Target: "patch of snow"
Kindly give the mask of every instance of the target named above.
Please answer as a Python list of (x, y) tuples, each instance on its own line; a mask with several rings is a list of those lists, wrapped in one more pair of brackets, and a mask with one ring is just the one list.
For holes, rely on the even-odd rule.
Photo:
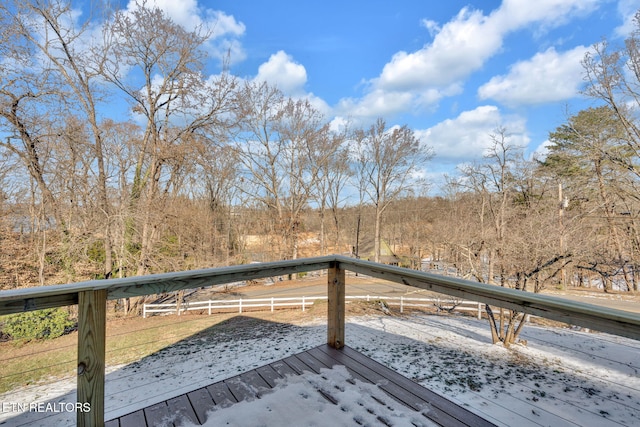
[[(311, 426), (327, 426), (330, 419), (330, 424), (337, 427), (359, 425), (382, 425), (404, 427), (436, 426), (420, 413), (409, 409), (392, 399), (376, 386), (353, 379), (344, 366), (337, 366), (332, 369), (322, 369), (320, 374), (306, 373), (300, 376), (291, 376), (279, 381), (274, 390), (255, 400), (242, 402), (210, 412), (204, 425), (208, 427), (229, 426), (294, 426), (298, 425)], [(193, 423), (183, 423), (184, 427), (193, 427)], [(322, 396), (327, 395), (333, 402)]]
[[(607, 334), (526, 325), (520, 337), (528, 341), (527, 346), (515, 345), (508, 349), (492, 343), (488, 323), (470, 317), (454, 316), (412, 315), (403, 317), (385, 316), (368, 316), (349, 318), (346, 327), (346, 342), (349, 346), (500, 426), (579, 425), (615, 426), (640, 424), (640, 342)], [(295, 325), (256, 321), (217, 331), (208, 336), (185, 340), (132, 364), (109, 368), (106, 381), (105, 418), (112, 419), (322, 344), (326, 339), (326, 325), (317, 323)], [(289, 378), (273, 396), (281, 400), (281, 392), (326, 414), (348, 408), (344, 419), (353, 421), (369, 403), (358, 390), (374, 391), (375, 387), (358, 383), (340, 382), (345, 391), (335, 391), (335, 386), (344, 375), (339, 368), (315, 377), (310, 374), (297, 379)], [(0, 403), (59, 402), (75, 402), (75, 377), (48, 384), (22, 387), (0, 395)], [(277, 416), (296, 416), (289, 411), (275, 410), (277, 404), (266, 393), (262, 399), (235, 405), (216, 413), (216, 421), (223, 414), (231, 423), (245, 411), (270, 417), (267, 425), (300, 424)], [(0, 411), (0, 424), (4, 426), (34, 425), (74, 425), (76, 414), (6, 410)], [(375, 395), (385, 397), (383, 408), (375, 414), (392, 417), (395, 426), (414, 419), (392, 405), (394, 401), (378, 390)], [(318, 387), (329, 391), (341, 402), (334, 406), (317, 393)]]

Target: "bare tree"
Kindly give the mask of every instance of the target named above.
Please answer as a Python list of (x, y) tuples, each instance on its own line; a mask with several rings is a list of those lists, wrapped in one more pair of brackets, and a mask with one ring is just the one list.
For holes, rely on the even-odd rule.
[[(203, 151), (199, 154), (197, 178), (199, 184), (194, 186), (194, 192), (201, 190), (202, 194), (198, 197), (206, 202), (207, 211), (211, 218), (209, 222), (211, 239), (207, 246), (211, 254), (215, 257), (220, 248), (224, 248), (223, 254), (225, 261), (229, 265), (230, 257), (237, 254), (240, 244), (234, 224), (233, 202), (237, 192), (238, 160), (234, 152), (233, 147), (225, 145), (219, 145), (210, 141), (203, 141), (199, 148)], [(225, 243), (222, 245), (218, 244), (219, 241)]]
[(206, 52), (203, 46), (209, 37), (209, 33), (199, 30), (191, 32), (176, 24), (157, 7), (149, 7), (143, 3), (137, 5), (133, 11), (117, 12), (110, 24), (105, 26), (104, 32), (110, 54), (109, 59), (102, 68), (103, 75), (122, 92), (131, 103), (133, 112), (143, 118), (146, 123), (134, 171), (130, 200), (133, 208), (141, 211), (137, 228), (140, 238), (137, 275), (144, 274), (148, 271), (153, 242), (157, 238), (158, 228), (162, 221), (162, 211), (159, 207), (161, 196), (180, 183), (186, 158), (196, 154), (193, 146), (194, 134), (210, 133), (218, 127), (225, 127), (223, 116), (231, 109), (229, 103), (236, 81), (225, 72), (215, 78), (205, 79), (202, 74)]
[(56, 228), (66, 234), (68, 232), (58, 199), (51, 190), (46, 175), (47, 137), (50, 128), (47, 117), (38, 112), (42, 109), (50, 109), (64, 94), (53, 71), (42, 66), (38, 59), (38, 48), (36, 44), (22, 42), (23, 38), (35, 37), (32, 33), (37, 30), (28, 26), (19, 12), (24, 9), (13, 2), (0, 5), (1, 23), (3, 30), (0, 34), (0, 54), (2, 59), (0, 63), (0, 124), (6, 134), (0, 141), (1, 147), (19, 158), (41, 192), (48, 214), (54, 218)]
[[(510, 195), (513, 191), (514, 182), (510, 171), (514, 164), (517, 147), (510, 144), (506, 129), (498, 127), (497, 132), (491, 135), (492, 144), (485, 156), (489, 161), (474, 171), (475, 182), (479, 183), (479, 189), (482, 195), (482, 202), (483, 206), (481, 222), (488, 218), (493, 232), (489, 244), (488, 268), (487, 277), (488, 283), (494, 283), (494, 266), (497, 262), (501, 286), (508, 286), (508, 275), (506, 254), (507, 220), (507, 210), (510, 205)], [(517, 313), (510, 309), (507, 317), (505, 311), (501, 306), (499, 314), (499, 325), (496, 321), (491, 308), (486, 306), (494, 344), (499, 341), (509, 345), (514, 341), (514, 326), (517, 319)], [(524, 321), (524, 317), (520, 321), (521, 326)], [(515, 331), (520, 331), (520, 325)], [(509, 321), (505, 327), (505, 320)]]
[(282, 251), (280, 258), (298, 258), (298, 241), (303, 211), (309, 207), (325, 157), (333, 152), (325, 153), (319, 150), (326, 134), (326, 127), (319, 112), (306, 100), (286, 99), (279, 90), (265, 83), (247, 82), (238, 93), (238, 121), (241, 129), (237, 137), (236, 151), (243, 168), (241, 190), (265, 206), (273, 215), (276, 230), (282, 239)]
[(375, 209), (375, 225), (374, 244), (375, 262), (380, 260), (380, 246), (382, 217), (391, 202), (405, 194), (420, 170), (433, 155), (431, 148), (421, 143), (407, 126), (387, 128), (384, 120), (380, 118), (376, 123), (366, 130), (360, 129), (355, 132), (351, 155), (353, 159), (354, 173), (368, 199), (373, 205)]
[(325, 218), (328, 209), (331, 213), (334, 232), (333, 245), (335, 249), (339, 247), (341, 228), (339, 213), (345, 201), (344, 191), (351, 171), (348, 162), (347, 132), (344, 128), (342, 131), (336, 132), (327, 131), (314, 149), (316, 153), (313, 161), (318, 165), (318, 177), (314, 194), (321, 218), (320, 238), (321, 242), (321, 253), (326, 254), (326, 237)]
[(592, 51), (586, 54), (583, 63), (587, 84), (584, 94), (604, 102), (618, 119), (626, 137), (620, 140), (627, 147), (623, 152), (628, 155), (618, 156), (619, 152), (604, 152), (611, 160), (618, 163), (640, 178), (640, 172), (637, 161), (640, 156), (640, 124), (638, 120), (638, 114), (640, 107), (640, 9), (635, 16), (635, 29), (625, 41), (624, 47), (617, 49), (606, 40), (594, 45)]
[[(26, 148), (22, 153), (28, 161), (29, 168), (46, 198), (54, 205), (53, 212), (59, 225), (66, 234), (67, 227), (42, 179), (43, 172), (38, 157), (38, 147), (43, 138), (22, 120), (21, 113), (27, 111), (20, 105), (24, 101), (55, 95), (57, 104), (63, 107), (63, 115), (73, 114), (80, 115), (87, 126), (87, 135), (91, 136), (92, 162), (97, 169), (95, 185), (98, 190), (99, 209), (103, 217), (101, 234), (103, 243), (104, 257), (103, 277), (109, 277), (112, 272), (112, 252), (110, 207), (107, 191), (107, 177), (105, 172), (103, 144), (97, 109), (100, 100), (99, 71), (105, 55), (96, 51), (90, 56), (87, 47), (90, 42), (87, 36), (89, 21), (77, 26), (69, 2), (57, 1), (44, 3), (33, 1), (29, 2), (11, 2), (4, 5), (2, 10), (13, 33), (27, 43), (18, 43), (25, 50), (19, 53), (30, 55), (38, 61), (35, 68), (37, 74), (25, 73), (26, 69), (20, 71), (22, 84), (17, 96), (9, 91), (5, 93), (11, 100), (3, 114), (12, 124)], [(32, 92), (32, 88), (37, 88), (37, 93)]]

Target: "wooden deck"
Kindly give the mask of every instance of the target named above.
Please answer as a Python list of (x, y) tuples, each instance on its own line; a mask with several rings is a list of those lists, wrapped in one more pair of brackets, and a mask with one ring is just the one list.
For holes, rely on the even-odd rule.
[[(394, 371), (358, 352), (346, 346), (342, 350), (337, 350), (325, 344), (309, 350), (252, 370), (234, 377), (168, 400), (107, 422), (106, 427), (118, 427), (167, 425), (166, 420), (170, 415), (181, 414), (183, 418), (197, 425), (203, 424), (207, 419), (207, 412), (217, 405), (227, 406), (240, 401), (258, 398), (265, 393), (269, 393), (276, 383), (277, 379), (290, 375), (299, 375), (306, 371), (319, 373), (321, 368), (331, 368), (337, 365), (345, 366), (353, 378), (374, 384), (400, 403), (420, 413), (430, 421), (442, 426), (495, 426), (492, 423), (406, 378)], [(318, 391), (324, 397), (333, 403), (332, 398)]]

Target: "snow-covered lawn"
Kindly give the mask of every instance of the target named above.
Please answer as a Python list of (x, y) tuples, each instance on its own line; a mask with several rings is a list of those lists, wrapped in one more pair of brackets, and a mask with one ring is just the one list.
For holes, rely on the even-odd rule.
[[(374, 359), (499, 425), (508, 426), (607, 426), (640, 424), (640, 342), (610, 335), (527, 325), (520, 337), (528, 341), (527, 346), (516, 345), (509, 350), (491, 343), (487, 322), (463, 316), (412, 315), (400, 317), (384, 316), (348, 317), (346, 340), (349, 346)], [(180, 342), (138, 362), (124, 366), (109, 367), (106, 385), (106, 418), (111, 419), (316, 346), (326, 341), (326, 326), (317, 322), (295, 325), (255, 320), (250, 327), (226, 328), (221, 332)], [(319, 414), (345, 417), (344, 425), (349, 425), (358, 417), (366, 424), (375, 425), (377, 421), (368, 419), (363, 395), (374, 392), (364, 383), (344, 381), (340, 405), (335, 406), (317, 398), (313, 384), (324, 381), (333, 387), (348, 374), (335, 368), (320, 375), (310, 375), (292, 378), (278, 385), (278, 391), (253, 402), (237, 404), (218, 412), (215, 419), (228, 421), (230, 425), (292, 425), (292, 416), (296, 425), (322, 425), (327, 418)], [(0, 396), (3, 406), (0, 418), (0, 425), (75, 425), (75, 414), (67, 412), (15, 412), (16, 404), (75, 402), (75, 377), (48, 384), (18, 389)], [(385, 402), (387, 420), (394, 426), (416, 424), (415, 414), (387, 398)], [(297, 399), (310, 410), (295, 412), (284, 410)], [(264, 422), (249, 421), (260, 413)], [(310, 390), (305, 399), (305, 386)], [(426, 425), (426, 417), (419, 420)]]

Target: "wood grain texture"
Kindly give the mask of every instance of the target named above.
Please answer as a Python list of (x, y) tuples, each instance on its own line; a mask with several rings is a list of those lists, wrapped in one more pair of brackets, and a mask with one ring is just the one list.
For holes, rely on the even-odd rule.
[(345, 288), (346, 284), (345, 277), (345, 270), (339, 267), (338, 262), (332, 262), (328, 270), (328, 314), (327, 343), (332, 347), (338, 349), (345, 345)]
[(79, 293), (78, 314), (78, 358), (77, 401), (83, 404), (88, 403), (91, 410), (87, 412), (77, 411), (77, 426), (104, 426), (104, 395), (105, 371), (106, 306), (107, 294), (106, 289), (97, 291), (84, 291)]

